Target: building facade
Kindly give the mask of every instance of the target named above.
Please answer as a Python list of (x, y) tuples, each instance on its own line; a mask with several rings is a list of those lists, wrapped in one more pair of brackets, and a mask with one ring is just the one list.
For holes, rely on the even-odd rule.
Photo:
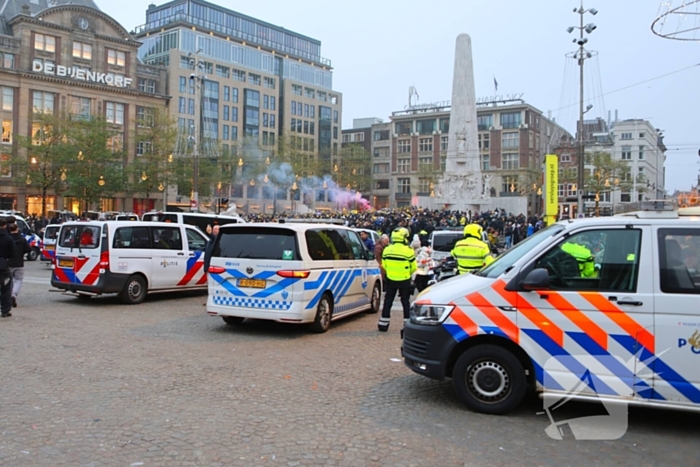
[[(289, 209), (293, 197), (302, 204), (311, 206), (328, 200), (323, 191), (307, 197), (287, 191), (261, 189), (261, 180), (257, 180), (253, 168), (259, 166), (261, 160), (275, 160), (281, 148), (293, 151), (305, 176), (329, 173), (332, 167), (331, 158), (339, 152), (342, 123), (342, 95), (333, 89), (331, 62), (321, 56), (321, 42), (308, 37), (202, 0), (176, 0), (159, 6), (150, 5), (146, 13), (146, 23), (136, 28), (135, 36), (144, 42), (138, 54), (145, 63), (166, 66), (169, 71), (168, 88), (173, 97), (170, 113), (177, 120), (180, 133), (202, 141), (207, 140), (215, 144), (198, 146), (201, 154), (215, 158), (228, 152), (238, 158), (238, 169), (222, 182), (222, 190), (230, 195), (231, 201), (248, 212), (266, 212), (280, 202)], [(176, 152), (182, 157), (192, 156), (192, 144), (183, 144)], [(204, 89), (200, 92), (192, 74), (201, 79)], [(179, 193), (182, 202), (187, 203), (187, 194)]]
[[(439, 197), (438, 184), (445, 170), (450, 120), (449, 102), (441, 105), (417, 106), (393, 113), (388, 123), (375, 123), (371, 128), (373, 170), (373, 180), (372, 203), (376, 208), (399, 207), (419, 204), (418, 197)], [(541, 213), (542, 187), (542, 166), (545, 154), (569, 134), (534, 106), (520, 100), (503, 104), (485, 102), (477, 108), (479, 148), (482, 174), (489, 178), (487, 197), (494, 198), (523, 196), (528, 198), (528, 212)]]
[[(620, 120), (607, 122), (599, 118), (594, 120), (584, 120), (583, 130), (585, 152), (587, 160), (584, 166), (585, 177), (594, 182), (595, 187), (586, 186), (584, 205), (586, 215), (608, 215), (636, 208), (641, 201), (666, 198), (665, 183), (665, 147), (662, 133), (647, 120), (639, 119)], [(576, 194), (577, 190), (578, 162), (580, 148), (578, 138), (565, 138), (554, 151), (559, 157), (559, 195), (560, 217), (575, 217), (578, 213)], [(618, 170), (613, 173), (605, 174), (606, 168), (596, 167), (590, 157), (597, 153), (610, 154), (613, 164), (623, 163), (627, 168), (623, 174)]]
[[(79, 211), (84, 208), (78, 199), (65, 198), (60, 183), (47, 191), (45, 200), (43, 191), (32, 185), (30, 177), (19, 179), (16, 161), (23, 154), (18, 140), (32, 136), (34, 116), (39, 112), (53, 114), (66, 113), (77, 118), (104, 117), (113, 131), (114, 150), (123, 150), (125, 166), (136, 157), (137, 116), (156, 108), (165, 108), (168, 99), (165, 89), (165, 69), (140, 64), (137, 55), (139, 43), (116, 21), (104, 13), (90, 0), (38, 0), (27, 2), (16, 0), (0, 0), (0, 71), (2, 139), (0, 146), (0, 209), (16, 209), (23, 212), (40, 213), (43, 205), (50, 209)], [(129, 211), (155, 206), (155, 200), (145, 200), (124, 191), (101, 199), (99, 207), (103, 210)], [(76, 154), (75, 164), (80, 164)]]

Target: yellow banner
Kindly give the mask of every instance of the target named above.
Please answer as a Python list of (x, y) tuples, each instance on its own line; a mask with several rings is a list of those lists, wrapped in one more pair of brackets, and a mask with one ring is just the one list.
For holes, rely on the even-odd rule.
[(545, 156), (545, 185), (546, 189), (545, 210), (545, 214), (547, 217), (547, 224), (549, 225), (553, 223), (558, 213), (558, 156), (549, 154)]

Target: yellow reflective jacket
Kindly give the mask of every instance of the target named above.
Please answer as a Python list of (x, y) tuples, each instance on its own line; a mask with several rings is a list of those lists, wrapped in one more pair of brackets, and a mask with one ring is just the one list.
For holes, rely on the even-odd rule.
[(574, 257), (577, 262), (579, 268), (580, 276), (584, 278), (593, 278), (597, 277), (597, 272), (595, 268), (595, 263), (594, 258), (590, 250), (586, 247), (582, 245), (567, 242), (562, 245), (562, 250)]
[(462, 273), (475, 271), (494, 261), (490, 254), (490, 247), (484, 242), (473, 237), (466, 237), (456, 243), (450, 254), (456, 259), (459, 273)]
[(402, 281), (409, 280), (417, 268), (414, 250), (407, 245), (400, 243), (394, 243), (385, 247), (382, 253), (382, 266), (385, 270), (387, 279), (393, 281)]

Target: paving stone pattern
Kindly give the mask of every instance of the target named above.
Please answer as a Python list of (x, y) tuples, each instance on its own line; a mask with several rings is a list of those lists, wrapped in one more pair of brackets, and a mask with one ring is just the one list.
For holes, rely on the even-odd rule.
[[(48, 291), (49, 270), (41, 263), (27, 263), (27, 282), (12, 318), (0, 320), (0, 466), (448, 466), (577, 465), (697, 465), (698, 424), (693, 414), (632, 409), (629, 432), (621, 440), (605, 442), (555, 441), (545, 435), (548, 418), (536, 414), (543, 405), (533, 396), (514, 414), (500, 417), (474, 414), (461, 406), (450, 383), (429, 380), (414, 374), (396, 359), (400, 358), (400, 313), (396, 307), (391, 330), (386, 334), (376, 332), (377, 315), (362, 315), (334, 324), (328, 333), (315, 336), (302, 327), (252, 321), (235, 328), (205, 314), (203, 294), (151, 296), (140, 306), (123, 306), (116, 297), (102, 297), (84, 301)], [(589, 405), (575, 405), (576, 417), (589, 414)]]

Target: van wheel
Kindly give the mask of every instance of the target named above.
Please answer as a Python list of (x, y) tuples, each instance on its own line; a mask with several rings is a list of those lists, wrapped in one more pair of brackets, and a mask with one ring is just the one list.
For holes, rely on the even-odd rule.
[(222, 316), (222, 318), (227, 325), (231, 325), (233, 326), (242, 324), (245, 318), (241, 317), (229, 316)]
[(326, 293), (321, 298), (317, 306), (317, 310), (315, 319), (311, 326), (311, 330), (316, 333), (325, 333), (330, 327), (333, 305), (330, 296)]
[(518, 406), (524, 396), (526, 389), (526, 380), (525, 371), (519, 360), (510, 352), (504, 348), (493, 345), (479, 345), (468, 350), (460, 356), (454, 367), (453, 374), (453, 385), (460, 399), (471, 409), (477, 412), (492, 414), (505, 414)]
[(127, 281), (123, 291), (120, 294), (120, 298), (124, 304), (138, 304), (144, 301), (147, 291), (146, 283), (143, 277), (138, 275), (132, 275)]
[(35, 261), (39, 258), (40, 254), (40, 251), (36, 248), (31, 248), (27, 254), (27, 260), (30, 261)]
[(369, 314), (375, 314), (379, 311), (380, 307), (381, 297), (381, 287), (379, 280), (375, 283), (370, 300), (371, 308), (366, 312)]

